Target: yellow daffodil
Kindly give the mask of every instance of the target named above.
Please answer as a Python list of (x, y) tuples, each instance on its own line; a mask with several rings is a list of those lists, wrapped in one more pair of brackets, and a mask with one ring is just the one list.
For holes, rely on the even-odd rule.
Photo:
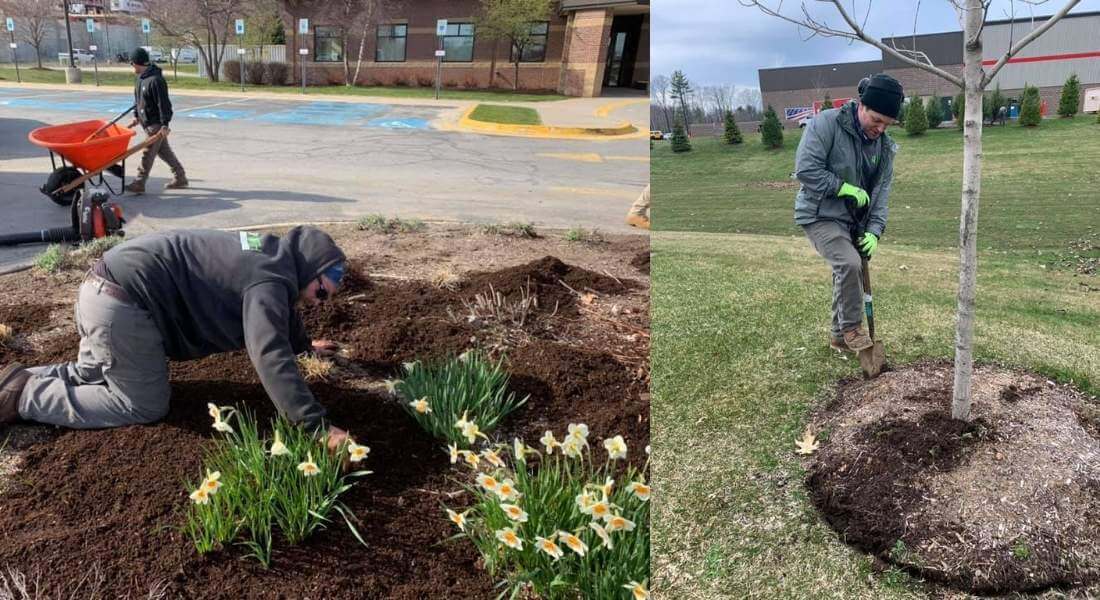
[(605, 499), (595, 502), (590, 506), (587, 514), (591, 514), (596, 519), (601, 519), (605, 520), (612, 516), (610, 503)]
[(472, 468), (477, 469), (480, 463), (480, 458), (476, 453), (469, 451), (463, 450), (459, 453), (464, 457), (465, 462)]
[(513, 528), (504, 528), (495, 532), (496, 538), (503, 544), (516, 550), (522, 550), (523, 541), (516, 533)]
[(366, 458), (370, 451), (370, 448), (364, 445), (360, 445), (351, 440), (348, 447), (348, 449), (350, 462), (359, 462)]
[(270, 454), (273, 456), (281, 456), (290, 454), (289, 450), (285, 445), (278, 430), (275, 430), (274, 439), (270, 449)]
[(219, 481), (221, 475), (219, 471), (210, 472), (208, 469), (207, 475), (202, 484), (202, 489), (206, 490), (209, 494), (213, 494), (217, 492), (223, 484)]
[(522, 497), (522, 493), (515, 489), (513, 479), (504, 479), (495, 490), (501, 501), (511, 501)]
[(620, 531), (633, 531), (635, 528), (635, 523), (619, 515), (613, 515), (606, 519), (606, 528), (609, 532)]
[(609, 455), (609, 460), (625, 459), (627, 455), (627, 447), (621, 435), (618, 435), (613, 438), (607, 439), (604, 440), (603, 444)]
[(464, 532), (467, 520), (466, 519), (466, 515), (470, 511), (466, 511), (460, 514), (450, 509), (446, 509), (449, 518), (460, 530)]
[(562, 531), (558, 531), (558, 539), (567, 547), (580, 556), (584, 556), (588, 550), (588, 546), (577, 536), (568, 532)]
[(567, 437), (560, 445), (564, 455), (570, 458), (581, 458), (583, 455), (583, 450), (584, 442), (573, 437)]
[(586, 442), (589, 433), (588, 426), (582, 423), (578, 424), (570, 423), (568, 426), (568, 436), (582, 441)]
[(630, 591), (634, 600), (649, 600), (650, 596), (649, 592), (644, 585), (634, 581), (632, 581), (622, 586), (622, 587)]
[(500, 468), (505, 466), (504, 461), (500, 457), (498, 451), (491, 449), (486, 449), (481, 452), (481, 457), (492, 466)]
[(399, 379), (392, 380), (387, 378), (384, 382), (385, 387), (387, 391), (390, 395), (397, 395), (397, 385), (403, 382)]
[(190, 499), (197, 504), (208, 504), (210, 499), (209, 493), (203, 485), (197, 489), (190, 494)]
[(606, 529), (596, 521), (594, 521), (589, 523), (589, 527), (594, 530), (602, 542), (602, 546), (608, 549), (613, 549), (613, 543)]
[(607, 477), (605, 482), (600, 488), (602, 493), (605, 498), (611, 496), (613, 489), (614, 479), (610, 477)]
[(544, 538), (540, 536), (536, 536), (536, 544), (538, 549), (553, 557), (556, 562), (559, 559), (563, 556), (563, 552), (559, 546), (555, 543), (553, 534), (549, 539)]
[(651, 491), (651, 487), (645, 484), (646, 483), (636, 481), (631, 483), (630, 488), (632, 493), (641, 501), (647, 501), (650, 499)]
[(511, 520), (522, 523), (527, 522), (529, 517), (525, 511), (517, 505), (513, 504), (502, 503), (500, 506)]
[(302, 472), (306, 476), (314, 476), (320, 473), (320, 470), (314, 462), (312, 458), (311, 452), (307, 452), (307, 461), (301, 463), (297, 465), (297, 469)]
[(551, 430), (546, 430), (540, 441), (544, 446), (548, 455), (552, 454), (554, 448), (561, 445), (555, 438)]
[(459, 451), (456, 444), (451, 444), (448, 446), (448, 450), (451, 464), (455, 464), (460, 456)]
[(585, 491), (576, 496), (576, 502), (582, 514), (591, 514), (593, 505), (596, 504), (596, 499), (587, 491)]
[(493, 477), (484, 473), (479, 473), (476, 479), (477, 483), (485, 490), (495, 492), (499, 489), (500, 483)]
[(433, 412), (427, 401), (427, 397), (420, 398), (422, 399), (412, 401), (408, 404), (419, 414), (427, 414)]
[(518, 438), (514, 438), (513, 445), (513, 452), (516, 462), (525, 462), (525, 455), (529, 450), (522, 440)]

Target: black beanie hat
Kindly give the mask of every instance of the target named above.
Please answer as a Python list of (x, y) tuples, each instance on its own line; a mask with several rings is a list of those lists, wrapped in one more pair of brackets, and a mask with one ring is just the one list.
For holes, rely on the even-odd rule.
[(138, 47), (131, 53), (131, 64), (141, 66), (147, 66), (149, 63), (149, 54), (144, 48)]
[(883, 115), (894, 119), (898, 117), (904, 97), (902, 86), (897, 80), (887, 74), (876, 74), (868, 80), (865, 87), (861, 81), (860, 101), (863, 105)]

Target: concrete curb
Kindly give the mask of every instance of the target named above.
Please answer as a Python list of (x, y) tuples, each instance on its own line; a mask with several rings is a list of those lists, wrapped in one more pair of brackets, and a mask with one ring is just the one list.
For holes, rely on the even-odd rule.
[(477, 106), (472, 106), (463, 113), (458, 122), (457, 130), (461, 131), (491, 135), (553, 139), (604, 140), (618, 140), (640, 138), (640, 131), (629, 122), (623, 122), (615, 126), (607, 127), (574, 127), (531, 125), (521, 125), (494, 123), (475, 120), (469, 117)]

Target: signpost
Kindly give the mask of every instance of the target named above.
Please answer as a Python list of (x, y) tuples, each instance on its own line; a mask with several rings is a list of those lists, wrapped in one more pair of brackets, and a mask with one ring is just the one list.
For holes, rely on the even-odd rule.
[[(96, 85), (98, 87), (100, 84), (98, 73), (97, 50), (97, 46), (93, 43), (89, 43), (89, 50), (92, 54)], [(91, 18), (86, 18), (86, 29), (89, 35), (89, 41), (94, 42), (95, 21)]]
[[(306, 94), (306, 63), (309, 51), (304, 45), (304, 38), (303, 40), (303, 46), (299, 50), (299, 58), (301, 65), (301, 94)], [(309, 31), (309, 18), (300, 18), (298, 21), (298, 35), (308, 35)]]
[(436, 71), (435, 94), (435, 100), (439, 99), (441, 80), (442, 61), (445, 54), (443, 43), (443, 39), (447, 32), (448, 20), (441, 19), (437, 21), (437, 27), (436, 31), (438, 43), (438, 47), (435, 53), (437, 67)]
[(145, 45), (148, 46), (149, 44), (149, 34), (151, 30), (151, 21), (147, 18), (142, 18), (142, 31), (145, 37)]
[(14, 37), (15, 23), (14, 19), (10, 17), (6, 17), (6, 29), (9, 33), (11, 40), (9, 46), (11, 53), (13, 62), (15, 66), (17, 78), (17, 83), (21, 83), (21, 77), (17, 55), (17, 44)]
[(237, 53), (239, 58), (239, 74), (241, 85), (241, 91), (245, 92), (245, 81), (246, 77), (245, 60), (245, 50), (243, 46), (243, 36), (245, 32), (245, 23), (244, 19), (235, 19), (235, 27), (238, 43)]

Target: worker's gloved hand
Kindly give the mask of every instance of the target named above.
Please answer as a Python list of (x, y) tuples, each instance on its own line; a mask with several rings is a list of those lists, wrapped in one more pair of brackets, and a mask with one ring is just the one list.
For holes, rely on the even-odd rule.
[(843, 183), (838, 193), (838, 197), (852, 197), (855, 201), (857, 207), (861, 208), (867, 205), (869, 201), (869, 197), (866, 191), (856, 186), (854, 186), (848, 183)]
[(869, 257), (872, 256), (877, 248), (878, 238), (875, 234), (868, 232), (867, 231), (859, 242), (859, 245), (862, 253)]

